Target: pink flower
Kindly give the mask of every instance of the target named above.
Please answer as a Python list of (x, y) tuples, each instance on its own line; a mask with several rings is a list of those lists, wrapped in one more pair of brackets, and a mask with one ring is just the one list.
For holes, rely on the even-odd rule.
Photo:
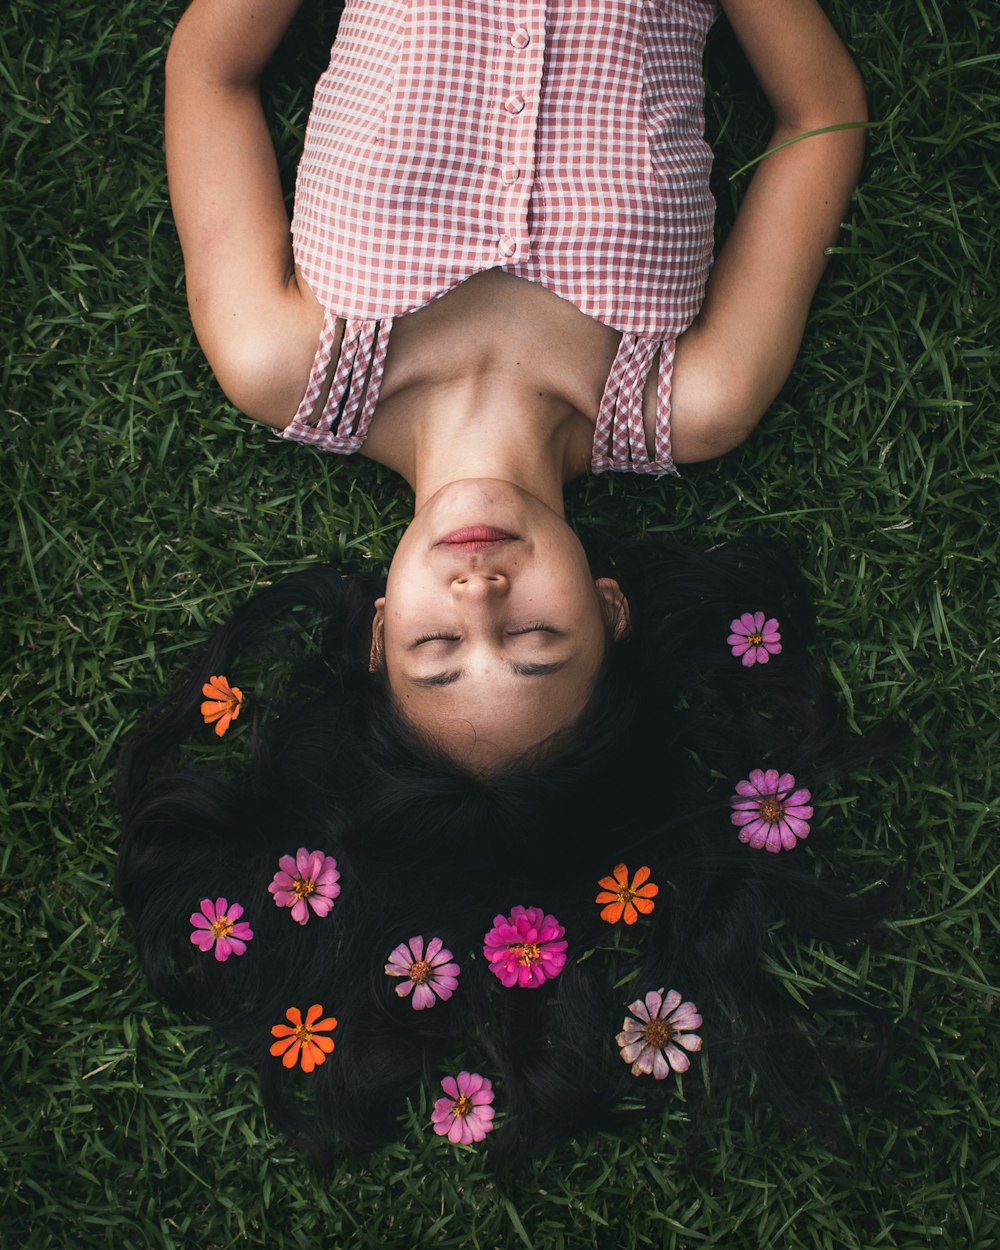
[(528, 908), (518, 905), (513, 908), (509, 917), (498, 915), (494, 917), (494, 926), (484, 937), (484, 952), (493, 972), (506, 987), (520, 986), (534, 988), (558, 975), (566, 964), (567, 941), (563, 940), (565, 930), (553, 916), (544, 914), (541, 908)]
[(448, 1137), (449, 1141), (465, 1145), (483, 1140), (486, 1134), (492, 1130), (494, 1095), (491, 1082), (480, 1074), (461, 1071), (456, 1078), (449, 1076), (442, 1079), (441, 1084), (447, 1096), (436, 1101), (432, 1114), (432, 1123), (436, 1134)]
[(405, 997), (412, 992), (411, 1006), (416, 1010), (432, 1007), (436, 1001), (435, 995), (443, 1001), (451, 997), (457, 986), (460, 969), (449, 950), (443, 948), (442, 940), (437, 937), (431, 939), (424, 952), (424, 937), (416, 936), (394, 948), (385, 967), (388, 976), (408, 978), (395, 988), (398, 996)]
[(671, 989), (664, 1000), (662, 987), (629, 1005), (630, 1016), (625, 1019), (622, 1032), (616, 1036), (622, 1059), (631, 1065), (632, 1075), (652, 1074), (656, 1080), (666, 1079), (671, 1069), (681, 1074), (689, 1069), (690, 1061), (685, 1051), (696, 1052), (701, 1049), (703, 1039), (692, 1031), (703, 1023), (694, 1003), (681, 1001), (681, 994)]
[(213, 901), (207, 897), (200, 902), (200, 911), (192, 914), (190, 920), (193, 927), (190, 937), (191, 942), (207, 953), (215, 945), (215, 959), (223, 963), (232, 954), (239, 956), (246, 951), (246, 942), (253, 938), (253, 932), (248, 923), (239, 921), (244, 912), (243, 907), (236, 903), (230, 904), (223, 896)]
[(765, 614), (759, 611), (755, 613), (744, 613), (730, 624), (731, 632), (727, 640), (735, 657), (742, 657), (743, 666), (750, 667), (757, 663), (766, 664), (771, 656), (782, 652), (779, 629), (779, 622), (773, 618), (765, 619)]
[(328, 914), (341, 890), (336, 860), (320, 851), (310, 852), (300, 847), (294, 856), (286, 855), (279, 858), (279, 869), (268, 888), (279, 907), (290, 907), (292, 918), (300, 924), (307, 924), (310, 909), (322, 918)]
[(736, 783), (737, 794), (731, 798), (731, 824), (740, 827), (739, 840), (756, 849), (762, 848), (774, 853), (792, 849), (809, 834), (809, 820), (813, 815), (813, 808), (808, 805), (812, 795), (808, 789), (795, 790), (795, 778), (790, 774), (779, 774), (774, 768), (766, 771), (756, 769), (751, 771), (749, 779)]

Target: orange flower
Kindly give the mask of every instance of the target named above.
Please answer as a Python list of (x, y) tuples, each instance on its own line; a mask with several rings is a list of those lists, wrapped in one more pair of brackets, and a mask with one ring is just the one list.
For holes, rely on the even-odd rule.
[(595, 901), (600, 904), (607, 904), (600, 913), (603, 920), (612, 924), (619, 922), (623, 917), (627, 925), (635, 924), (639, 913), (648, 914), (652, 912), (655, 905), (652, 900), (658, 893), (658, 885), (651, 883), (646, 884), (651, 870), (645, 866), (638, 868), (630, 885), (627, 866), (620, 862), (613, 870), (614, 876), (602, 878), (598, 883), (602, 888)]
[(272, 1027), (271, 1034), (280, 1039), (270, 1046), (270, 1054), (276, 1057), (281, 1056), (283, 1065), (288, 1068), (293, 1068), (301, 1056), (301, 1068), (308, 1073), (325, 1061), (326, 1055), (334, 1050), (335, 1044), (332, 1038), (318, 1035), (333, 1030), (337, 1025), (337, 1019), (332, 1017), (321, 1019), (323, 1008), (321, 1004), (314, 1004), (308, 1009), (304, 1023), (300, 1010), (293, 1006), (285, 1012), (290, 1025), (279, 1024)]
[(238, 717), (243, 697), (242, 691), (238, 688), (230, 686), (226, 676), (211, 676), (209, 683), (203, 684), (203, 693), (206, 701), (201, 704), (201, 713), (206, 724), (215, 723), (215, 733), (221, 737), (228, 729), (232, 721)]

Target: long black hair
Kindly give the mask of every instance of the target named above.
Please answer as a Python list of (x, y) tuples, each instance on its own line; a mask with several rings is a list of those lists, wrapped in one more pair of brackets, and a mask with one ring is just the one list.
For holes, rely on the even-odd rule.
[[(817, 869), (827, 834), (818, 820), (810, 841), (789, 854), (753, 850), (740, 843), (729, 817), (734, 784), (755, 769), (777, 768), (819, 791), (825, 778), (870, 754), (871, 742), (841, 732), (834, 698), (812, 653), (814, 622), (805, 585), (787, 551), (743, 541), (701, 553), (645, 540), (591, 553), (593, 573), (617, 577), (629, 601), (631, 631), (610, 646), (598, 684), (579, 723), (546, 753), (535, 752), (501, 775), (470, 775), (406, 729), (380, 676), (369, 672), (372, 601), (381, 583), (317, 566), (255, 594), (210, 640), (196, 667), (143, 723), (121, 762), (120, 785), (125, 828), (118, 880), (153, 990), (178, 1009), (209, 1019), (225, 1040), (257, 1067), (264, 1104), (275, 1123), (321, 1164), (341, 1145), (369, 1148), (394, 1138), (406, 1096), (460, 1067), (473, 1067), (494, 1079), (502, 1120), (489, 1142), (503, 1157), (529, 1158), (570, 1134), (621, 1125), (670, 1082), (633, 1077), (614, 1043), (629, 1002), (651, 989), (674, 988), (697, 1003), (714, 1086), (753, 1074), (762, 1092), (789, 1114), (807, 1120), (820, 1114), (831, 1058), (817, 1043), (810, 1016), (765, 969), (768, 925), (776, 916), (800, 934), (845, 944), (869, 930), (885, 911), (883, 896), (849, 897)], [(488, 971), (481, 946), (494, 917), (518, 904), (541, 907), (566, 927), (569, 963), (557, 978), (538, 989), (504, 989)], [(440, 937), (463, 968), (456, 993), (430, 1010), (414, 1012), (383, 971), (391, 949), (416, 934)], [(301, 847), (336, 857), (343, 888), (329, 916), (300, 927), (267, 891), (279, 859)], [(335, 1052), (309, 1076), (287, 1070), (269, 1052), (271, 1026), (316, 1001), (338, 1018)], [(191, 945), (189, 917), (204, 897), (239, 900), (256, 934), (245, 955), (220, 963)], [(618, 863), (648, 867), (660, 890), (653, 913), (628, 930), (611, 928), (599, 917), (596, 882)], [(252, 688), (242, 717), (210, 762), (192, 741), (211, 739), (198, 713), (202, 683), (219, 673)], [(767, 663), (745, 669), (725, 644), (731, 618), (758, 610), (780, 618), (783, 651)]]

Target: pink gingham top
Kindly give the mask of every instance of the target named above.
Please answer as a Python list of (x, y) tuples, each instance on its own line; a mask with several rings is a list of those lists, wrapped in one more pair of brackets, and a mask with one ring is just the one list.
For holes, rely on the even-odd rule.
[[(296, 262), (326, 314), (306, 393), (284, 436), (340, 453), (355, 452), (365, 440), (376, 407), (392, 320), (416, 310), (480, 271), (496, 268), (544, 286), (622, 335), (596, 421), (592, 467), (658, 474), (673, 471), (669, 432), (671, 376), (676, 338), (693, 320), (701, 305), (712, 254), (714, 203), (708, 187), (712, 156), (704, 138), (702, 60), (705, 37), (717, 10), (713, 0), (347, 0), (327, 70), (317, 84), (298, 176), (292, 229)], [(650, 458), (643, 430), (643, 387), (659, 351), (655, 448)], [(319, 417), (313, 411), (332, 368), (335, 376)], [(333, 359), (338, 317), (347, 322), (338, 357)]]

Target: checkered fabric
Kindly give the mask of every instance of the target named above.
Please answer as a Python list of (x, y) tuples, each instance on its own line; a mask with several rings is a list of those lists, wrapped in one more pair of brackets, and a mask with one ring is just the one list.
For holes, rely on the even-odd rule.
[[(297, 181), (293, 230), (296, 263), (327, 313), (306, 394), (285, 436), (345, 454), (361, 447), (374, 413), (392, 320), (428, 304), (477, 272), (496, 267), (542, 285), (622, 335), (596, 423), (592, 468), (661, 473), (673, 470), (669, 439), (670, 388), (675, 339), (698, 314), (711, 261), (714, 205), (708, 186), (712, 155), (704, 140), (702, 61), (705, 37), (717, 10), (713, 0), (347, 0), (327, 70), (317, 84)], [(642, 421), (643, 383), (658, 359), (658, 393), (655, 454), (648, 456)], [(321, 416), (312, 414), (331, 367), (336, 374)], [(338, 317), (347, 322), (338, 358), (333, 362)]]

